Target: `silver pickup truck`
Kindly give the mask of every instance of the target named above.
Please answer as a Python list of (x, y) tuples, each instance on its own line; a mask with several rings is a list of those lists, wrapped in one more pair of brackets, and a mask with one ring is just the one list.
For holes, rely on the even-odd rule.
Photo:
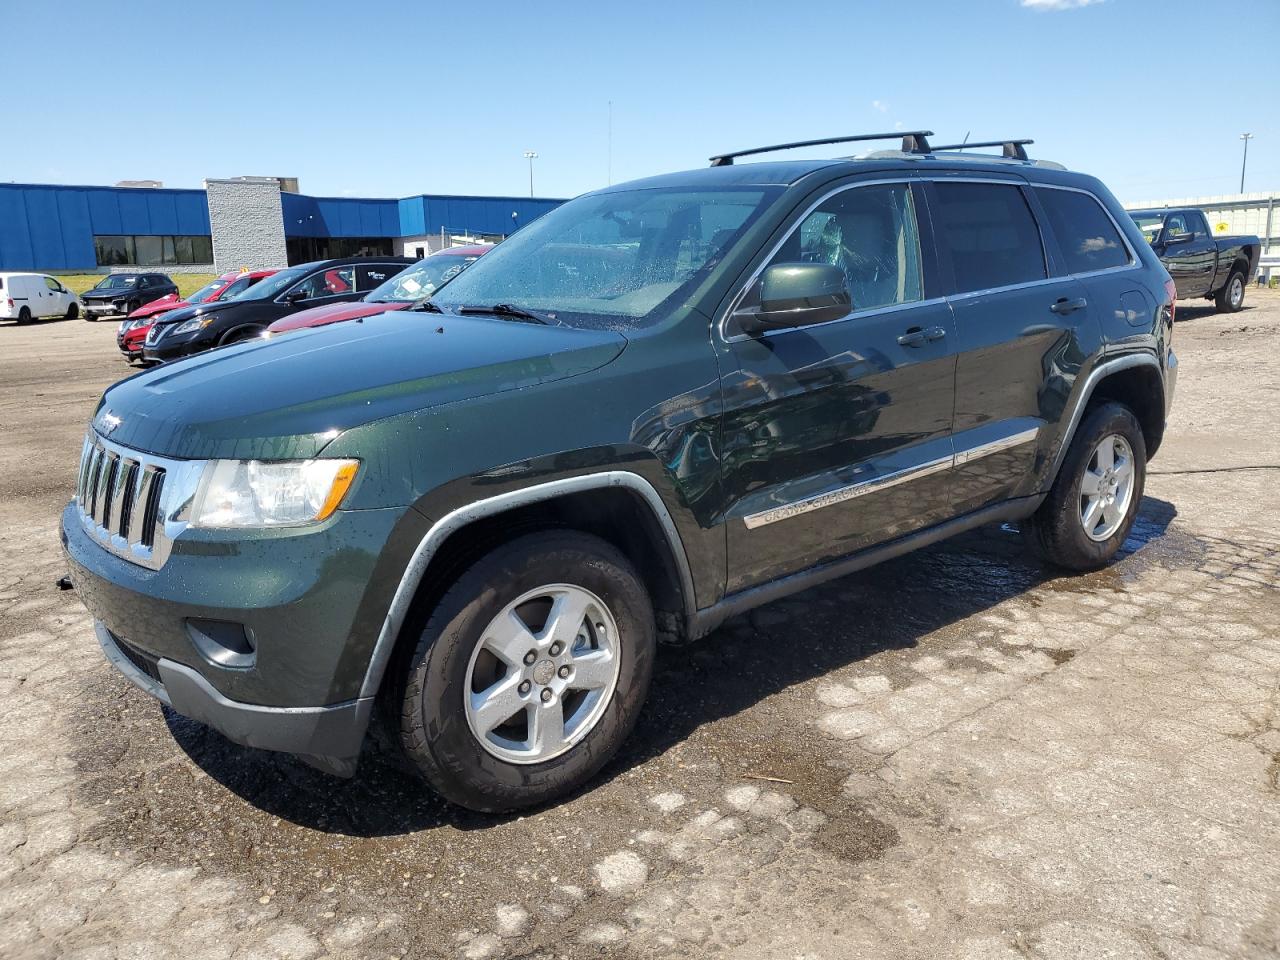
[(1258, 236), (1232, 235), (1213, 236), (1203, 211), (1195, 208), (1169, 208), (1150, 210), (1134, 210), (1129, 212), (1174, 280), (1179, 299), (1205, 298), (1214, 301), (1219, 312), (1235, 312), (1242, 308), (1246, 286), (1257, 270), (1261, 247)]

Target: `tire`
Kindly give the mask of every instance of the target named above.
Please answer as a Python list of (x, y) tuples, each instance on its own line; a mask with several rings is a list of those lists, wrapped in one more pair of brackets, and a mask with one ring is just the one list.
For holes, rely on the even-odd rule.
[[(1109, 401), (1090, 410), (1077, 431), (1050, 492), (1035, 514), (1021, 525), (1029, 547), (1044, 561), (1073, 571), (1100, 569), (1113, 559), (1130, 532), (1143, 495), (1146, 467), (1146, 448), (1141, 428), (1132, 410), (1121, 404)], [(1114, 472), (1117, 482), (1110, 516), (1105, 511), (1109, 475), (1095, 459), (1105, 439), (1112, 441), (1111, 449), (1116, 461)], [(1101, 502), (1093, 520), (1093, 533), (1087, 532), (1088, 510), (1096, 497), (1081, 489), (1101, 473), (1103, 478)], [(1120, 462), (1127, 457), (1130, 468), (1128, 485), (1121, 479)]]
[[(480, 812), (504, 812), (546, 803), (578, 789), (601, 769), (632, 731), (649, 687), (656, 650), (656, 629), (649, 594), (632, 565), (616, 548), (595, 536), (569, 531), (547, 531), (524, 535), (481, 558), (450, 587), (432, 613), (392, 692), (398, 702), (400, 745), (413, 766), (436, 791), (455, 804)], [(571, 646), (556, 655), (553, 640), (566, 634), (546, 629), (552, 594), (568, 605), (586, 603), (584, 618), (571, 627)], [(500, 689), (509, 678), (508, 694), (487, 719), (474, 707), (485, 691)], [(544, 718), (555, 716), (564, 723), (564, 737), (539, 743)], [(495, 623), (509, 627), (506, 662), (493, 653)], [(525, 598), (519, 615), (529, 633), (512, 626), (509, 608)], [(577, 682), (600, 684), (596, 692), (572, 688)], [(519, 653), (532, 643), (533, 663)]]
[(72, 320), (77, 319), (79, 315), (79, 305), (74, 303), (69, 306), (64, 319)]
[(17, 319), (17, 323), (20, 325), (28, 325), (32, 320), (32, 315), (30, 309), (24, 305), (19, 311)]
[(1242, 309), (1246, 285), (1243, 272), (1235, 268), (1230, 275), (1226, 284), (1215, 294), (1215, 304), (1217, 312), (1238, 312)]

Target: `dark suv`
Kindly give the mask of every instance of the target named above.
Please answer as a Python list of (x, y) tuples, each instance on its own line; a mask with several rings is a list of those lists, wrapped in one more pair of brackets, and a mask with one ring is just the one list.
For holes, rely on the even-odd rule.
[(143, 358), (145, 362), (154, 363), (168, 361), (220, 346), (261, 337), (271, 323), (285, 316), (304, 309), (358, 299), (416, 261), (406, 257), (385, 256), (341, 258), (298, 265), (280, 271), (231, 298), (174, 310), (157, 317), (145, 340)]
[(85, 307), (84, 315), (86, 320), (96, 320), (113, 314), (126, 315), (151, 302), (178, 292), (178, 288), (168, 275), (161, 273), (114, 273), (103, 277), (94, 287), (79, 296)]
[(245, 745), (296, 753), (328, 771), (351, 775), (374, 713), (387, 719), (411, 761), (441, 794), (469, 808), (504, 811), (554, 799), (591, 778), (630, 732), (646, 695), (658, 641), (698, 638), (733, 614), (983, 524), (1017, 521), (1034, 551), (1058, 566), (1080, 571), (1108, 563), (1127, 536), (1141, 500), (1147, 460), (1160, 445), (1174, 384), (1170, 278), (1137, 228), (1099, 180), (1024, 158), (1022, 142), (1005, 144), (1006, 158), (930, 148), (923, 132), (866, 159), (716, 165), (611, 187), (570, 201), (517, 233), (414, 309), (250, 343), (132, 377), (106, 391), (84, 443), (78, 491), (62, 517), (62, 540), (106, 657), (138, 688)]

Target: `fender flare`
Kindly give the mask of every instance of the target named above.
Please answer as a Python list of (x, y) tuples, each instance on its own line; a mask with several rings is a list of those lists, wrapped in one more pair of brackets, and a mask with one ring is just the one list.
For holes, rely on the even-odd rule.
[[(1102, 360), (1090, 371), (1078, 393), (1046, 479), (1046, 489), (1056, 481), (1060, 469), (1088, 402), (1097, 386), (1106, 377), (1124, 370), (1144, 366), (1151, 366), (1159, 375), (1162, 393), (1165, 389), (1164, 372), (1159, 361), (1152, 353), (1134, 353)], [(1161, 410), (1165, 409), (1165, 398), (1161, 396)]]
[(682, 541), (667, 506), (651, 483), (637, 474), (626, 471), (608, 471), (554, 480), (469, 503), (448, 513), (433, 523), (415, 550), (403, 573), (385, 617), (374, 647), (359, 696), (370, 697), (377, 693), (407, 614), (432, 558), (449, 536), (475, 521), (516, 508), (579, 492), (615, 487), (627, 489), (641, 496), (664, 532), (669, 548), (677, 566), (687, 617), (695, 611), (695, 597), (691, 569)]

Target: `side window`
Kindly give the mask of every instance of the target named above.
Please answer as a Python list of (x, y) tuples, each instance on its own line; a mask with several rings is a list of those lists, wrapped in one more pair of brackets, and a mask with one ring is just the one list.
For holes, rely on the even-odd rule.
[(138, 278), (137, 283), (138, 288), (143, 289), (148, 288), (152, 286), (151, 280), (149, 276), (143, 275)]
[(356, 269), (356, 290), (361, 291), (368, 291), (380, 285), (387, 279), (399, 272), (404, 265), (372, 264), (368, 265), (359, 265)]
[(227, 286), (218, 298), (220, 300), (227, 300), (237, 295), (249, 287), (253, 281), (248, 277), (240, 277)]
[(1077, 274), (1126, 265), (1130, 262), (1130, 255), (1120, 234), (1113, 222), (1095, 198), (1087, 194), (1076, 191), (1037, 187), (1036, 194), (1046, 213), (1064, 259), (1067, 272)]
[(289, 292), (302, 291), (304, 299), (312, 299), (332, 296), (352, 292), (354, 282), (354, 266), (347, 265), (323, 270), (309, 276), (293, 287)]
[(58, 282), (51, 277), (46, 276), (43, 278), (48, 290), (55, 292), (62, 292), (62, 288)]
[(910, 189), (905, 183), (850, 188), (825, 201), (802, 221), (771, 260), (769, 265), (798, 262), (827, 263), (840, 267), (845, 275), (855, 311), (921, 300), (922, 296), (921, 252), (916, 217)]
[(1165, 223), (1164, 234), (1166, 238), (1188, 235), (1191, 231), (1189, 230), (1186, 215), (1182, 213), (1174, 213), (1167, 217)]
[(965, 182), (936, 182), (935, 187), (938, 210), (934, 212), (941, 256), (951, 261), (957, 293), (988, 289), (1045, 279), (1047, 275), (1039, 229), (1020, 189), (1013, 185)]
[(1209, 237), (1209, 231), (1206, 219), (1203, 213), (1199, 211), (1187, 211), (1187, 223), (1188, 227), (1196, 239), (1205, 239)]

